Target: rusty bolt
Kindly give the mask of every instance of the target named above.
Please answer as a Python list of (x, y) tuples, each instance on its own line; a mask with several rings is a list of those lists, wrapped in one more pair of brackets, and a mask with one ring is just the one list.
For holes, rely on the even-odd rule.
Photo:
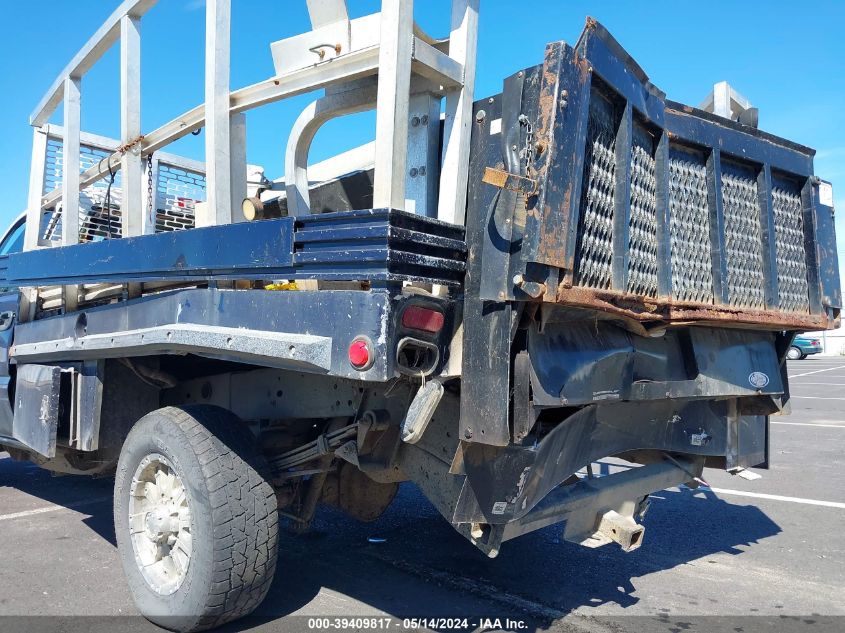
[(475, 120), (479, 123), (483, 122), (486, 116), (486, 112), (483, 110), (479, 110), (476, 114)]
[(421, 119), (422, 126), (423, 125), (427, 125), (428, 123), (429, 118), (428, 115), (423, 115)]
[(419, 126), (420, 122), (420, 118), (416, 116), (415, 116), (411, 119), (411, 123), (412, 127), (416, 127)]
[(546, 144), (543, 140), (536, 142), (535, 149), (538, 155), (543, 153), (546, 149)]

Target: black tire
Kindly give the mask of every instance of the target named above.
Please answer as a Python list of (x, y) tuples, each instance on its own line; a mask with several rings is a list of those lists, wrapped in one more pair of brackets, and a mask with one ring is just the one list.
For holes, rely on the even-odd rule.
[(787, 358), (790, 360), (797, 360), (805, 358), (805, 357), (799, 348), (795, 346), (791, 346), (787, 352)]
[[(195, 631), (215, 627), (249, 614), (260, 604), (267, 594), (275, 572), (278, 542), (278, 517), (275, 493), (268, 481), (267, 466), (257, 450), (253, 435), (235, 415), (221, 408), (210, 406), (164, 407), (146, 415), (133, 426), (121, 450), (115, 479), (114, 513), (117, 545), (132, 596), (141, 614), (156, 624), (175, 631)], [(181, 584), (170, 596), (156, 592), (141, 573), (130, 534), (129, 509), (132, 480), (142, 460), (153, 454), (162, 454), (172, 465), (186, 488), (190, 511), (191, 555)]]
[(803, 354), (800, 356), (800, 360), (803, 360), (807, 358), (807, 354)]

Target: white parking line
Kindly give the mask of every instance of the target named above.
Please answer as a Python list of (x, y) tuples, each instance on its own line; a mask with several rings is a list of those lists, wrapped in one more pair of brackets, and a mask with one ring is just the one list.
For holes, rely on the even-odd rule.
[(836, 370), (844, 368), (840, 365), (835, 366), (826, 368), (789, 376), (790, 379), (819, 373), (823, 372)]
[(790, 395), (790, 398), (800, 399), (821, 400), (841, 400), (839, 401), (845, 400), (845, 397), (827, 397), (805, 396), (800, 396)]
[(797, 382), (790, 385), (793, 386), (818, 385), (821, 386), (845, 386), (845, 383), (833, 383), (811, 382)]
[(819, 500), (785, 496), (751, 492), (747, 491), (716, 488), (707, 488), (703, 486), (700, 488), (720, 494), (755, 498), (772, 500), (789, 502), (802, 504), (845, 509), (845, 503)]
[(26, 511), (0, 515), (0, 521), (9, 520), (67, 509), (73, 509), (84, 506), (103, 502), (112, 499), (112, 496), (104, 496), (64, 505), (52, 505)]
[(821, 427), (826, 428), (838, 428), (845, 429), (845, 424), (840, 425), (834, 424), (828, 424), (820, 423), (822, 424), (811, 423), (789, 422), (774, 421), (770, 421), (770, 424), (790, 425), (797, 426)]

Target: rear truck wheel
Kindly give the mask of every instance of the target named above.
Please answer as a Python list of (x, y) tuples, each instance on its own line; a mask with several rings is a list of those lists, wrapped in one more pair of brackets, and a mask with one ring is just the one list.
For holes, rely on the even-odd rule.
[(803, 358), (804, 356), (799, 348), (795, 346), (791, 346), (787, 352), (787, 359), (792, 360), (798, 360)]
[(268, 482), (267, 467), (248, 428), (232, 413), (214, 406), (164, 407), (141, 418), (128, 434), (121, 451), (115, 479), (114, 516), (118, 550), (133, 599), (142, 614), (156, 624), (175, 631), (195, 631), (215, 627), (251, 613), (262, 602), (272, 582), (277, 560), (278, 522), (276, 495)]

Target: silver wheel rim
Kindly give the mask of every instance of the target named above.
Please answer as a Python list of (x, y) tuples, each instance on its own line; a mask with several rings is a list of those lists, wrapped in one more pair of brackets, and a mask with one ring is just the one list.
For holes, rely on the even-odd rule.
[(796, 349), (798, 348), (791, 347), (788, 351), (787, 356), (788, 359), (795, 360), (800, 358), (801, 354), (800, 350)]
[(129, 503), (129, 522), (131, 538), (136, 564), (151, 589), (163, 596), (176, 592), (186, 577), (191, 557), (191, 513), (187, 491), (180, 477), (168, 459), (161, 454), (155, 453), (145, 457), (138, 466), (132, 480)]

